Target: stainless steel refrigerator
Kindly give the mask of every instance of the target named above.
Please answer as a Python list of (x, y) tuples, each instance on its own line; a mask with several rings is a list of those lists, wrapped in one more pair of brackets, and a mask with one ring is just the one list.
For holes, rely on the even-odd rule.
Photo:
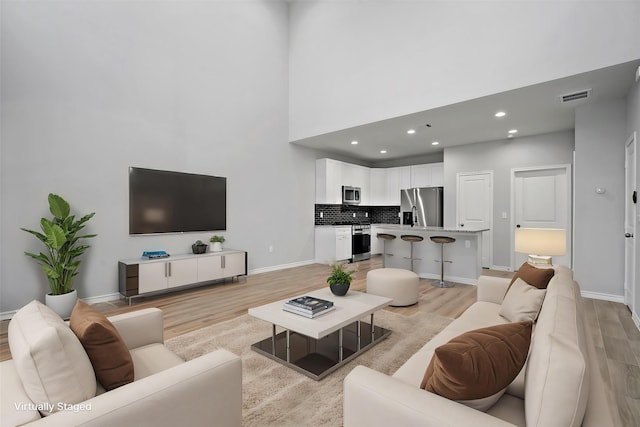
[(401, 197), (401, 201), (402, 223), (415, 226), (433, 226), (441, 227), (443, 224), (443, 187), (429, 187), (427, 188), (414, 188), (402, 190)]

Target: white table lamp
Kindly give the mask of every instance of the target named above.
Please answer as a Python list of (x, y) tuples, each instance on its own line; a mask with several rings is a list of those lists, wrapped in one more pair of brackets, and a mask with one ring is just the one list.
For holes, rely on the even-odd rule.
[(529, 257), (528, 262), (532, 264), (551, 264), (551, 257), (555, 255), (560, 256), (566, 254), (566, 233), (564, 229), (521, 228), (517, 228), (515, 234), (515, 252), (527, 254)]

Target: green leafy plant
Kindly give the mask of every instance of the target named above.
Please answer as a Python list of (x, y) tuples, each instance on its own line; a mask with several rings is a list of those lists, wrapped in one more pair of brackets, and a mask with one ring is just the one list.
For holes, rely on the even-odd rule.
[(201, 240), (197, 240), (194, 244), (198, 246), (205, 245)]
[(332, 270), (331, 274), (327, 279), (327, 283), (331, 285), (338, 284), (350, 284), (352, 279), (352, 275), (356, 270), (349, 271), (345, 271), (345, 263), (336, 263), (332, 265)]
[(216, 242), (223, 243), (225, 242), (225, 238), (222, 236), (214, 235), (210, 238), (210, 242), (214, 243)]
[(85, 225), (96, 213), (90, 213), (77, 220), (74, 215), (70, 215), (70, 205), (61, 197), (54, 194), (48, 194), (49, 209), (54, 218), (50, 219), (42, 218), (40, 224), (42, 232), (22, 228), (20, 229), (31, 234), (43, 242), (47, 249), (47, 253), (41, 252), (37, 254), (25, 252), (26, 255), (36, 260), (46, 275), (52, 295), (59, 295), (71, 292), (74, 277), (78, 274), (78, 270), (81, 263), (80, 256), (91, 246), (80, 244), (81, 239), (94, 238), (96, 234), (77, 235), (85, 226)]

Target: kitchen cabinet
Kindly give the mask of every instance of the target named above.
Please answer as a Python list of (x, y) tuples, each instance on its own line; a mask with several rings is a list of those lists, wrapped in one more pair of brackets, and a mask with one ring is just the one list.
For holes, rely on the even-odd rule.
[(124, 297), (128, 298), (152, 292), (169, 290), (187, 285), (240, 276), (247, 274), (247, 255), (246, 251), (226, 250), (221, 252), (211, 252), (197, 255), (191, 254), (173, 255), (169, 258), (148, 260), (140, 259), (121, 260), (118, 264), (119, 272), (119, 291)]
[(368, 205), (370, 197), (370, 175), (369, 168), (353, 164), (346, 163), (331, 159), (316, 159), (316, 204), (342, 204), (342, 186), (349, 186), (361, 188), (361, 205)]
[(330, 159), (316, 159), (316, 204), (342, 204), (342, 186), (347, 184), (343, 184), (343, 163)]
[(371, 228), (371, 256), (384, 253), (383, 252), (383, 243), (382, 239), (377, 238), (377, 234), (381, 232), (379, 226), (372, 225)]
[(352, 232), (351, 227), (335, 227), (335, 255), (336, 260), (343, 260), (352, 258)]
[(377, 206), (395, 206), (400, 205), (401, 189), (410, 188), (410, 167), (395, 167), (393, 168), (374, 168), (370, 170), (371, 175), (370, 194), (370, 205)]
[(415, 188), (426, 187), (443, 186), (444, 180), (444, 172), (443, 163), (430, 164), (414, 165), (410, 166), (411, 176), (411, 187)]
[(351, 260), (352, 256), (352, 243), (351, 226), (316, 226), (315, 231), (315, 262), (322, 264), (330, 264), (337, 261)]
[(443, 163), (438, 163), (386, 168), (370, 168), (326, 158), (316, 160), (316, 204), (342, 204), (342, 186), (351, 186), (361, 188), (361, 206), (395, 206), (400, 205), (400, 191), (407, 188), (444, 186), (444, 172)]

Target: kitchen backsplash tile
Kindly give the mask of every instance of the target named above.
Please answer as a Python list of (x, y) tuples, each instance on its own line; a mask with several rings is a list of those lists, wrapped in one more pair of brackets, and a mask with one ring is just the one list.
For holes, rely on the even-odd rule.
[(338, 205), (315, 204), (315, 225), (355, 224), (385, 223), (386, 224), (400, 224), (399, 216), (400, 206), (360, 206)]

